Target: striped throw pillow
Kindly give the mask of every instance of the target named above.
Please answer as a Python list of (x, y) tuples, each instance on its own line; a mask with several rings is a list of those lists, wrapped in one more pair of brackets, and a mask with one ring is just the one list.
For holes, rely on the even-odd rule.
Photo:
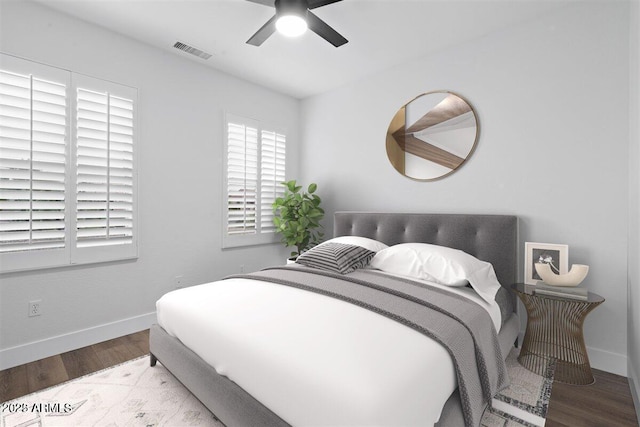
[(344, 274), (352, 272), (359, 268), (366, 267), (376, 253), (363, 247), (356, 245), (329, 242), (315, 247), (302, 254), (297, 258), (296, 262), (309, 267), (321, 269)]

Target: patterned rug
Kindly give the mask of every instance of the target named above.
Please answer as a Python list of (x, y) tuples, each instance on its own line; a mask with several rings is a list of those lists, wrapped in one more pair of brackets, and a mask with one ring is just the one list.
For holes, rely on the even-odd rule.
[(555, 364), (551, 361), (544, 377), (536, 374), (522, 367), (517, 361), (518, 349), (513, 348), (507, 358), (506, 362), (511, 382), (510, 386), (496, 395), (492, 401), (492, 408), (487, 408), (480, 424), (484, 427), (514, 427), (518, 426), (535, 427), (544, 427), (552, 389)]
[[(78, 427), (101, 426), (164, 426), (168, 427), (189, 426), (224, 427), (222, 423), (210, 412), (177, 380), (159, 363), (150, 369), (148, 357), (142, 357), (105, 370), (94, 373), (9, 402), (2, 403), (1, 427), (26, 427), (69, 426)], [(517, 353), (513, 351), (506, 360), (512, 382), (510, 387), (496, 396), (493, 401), (493, 408), (486, 410), (482, 420), (482, 427), (543, 426), (550, 396), (553, 376), (553, 366), (549, 369), (547, 378), (540, 377), (521, 367), (516, 360)]]
[(6, 403), (2, 404), (2, 427), (22, 427), (69, 426), (78, 427), (101, 426), (165, 426), (169, 427), (188, 426), (200, 426), (223, 427), (221, 423), (176, 379), (159, 363), (153, 369), (149, 365), (149, 357), (145, 356), (111, 368), (94, 373)]

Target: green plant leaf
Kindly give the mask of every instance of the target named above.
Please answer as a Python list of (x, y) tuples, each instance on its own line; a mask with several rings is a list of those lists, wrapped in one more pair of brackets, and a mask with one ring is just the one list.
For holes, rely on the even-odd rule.
[(300, 185), (294, 180), (281, 183), (285, 188), (285, 193), (283, 197), (278, 197), (272, 204), (274, 215), (273, 221), (277, 231), (281, 236), (281, 242), (287, 246), (296, 247), (298, 252), (291, 252), (296, 255), (316, 245), (321, 241), (323, 234), (317, 230), (322, 228), (320, 222), (324, 216), (324, 211), (320, 208), (321, 198), (313, 193), (317, 190), (317, 186), (314, 182), (308, 186), (306, 193)]

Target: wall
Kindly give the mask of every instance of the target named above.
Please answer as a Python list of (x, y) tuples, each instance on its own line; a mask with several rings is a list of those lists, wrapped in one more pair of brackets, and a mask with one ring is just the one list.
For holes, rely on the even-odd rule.
[[(529, 23), (507, 29), (373, 75), (367, 79), (303, 101), (301, 168), (304, 180), (317, 182), (329, 215), (336, 210), (355, 210), (514, 214), (520, 216), (520, 251), (526, 241), (569, 244), (570, 263), (586, 263), (592, 267), (584, 285), (606, 298), (606, 302), (589, 315), (585, 323), (585, 336), (592, 364), (598, 368), (625, 375), (627, 366), (627, 290), (628, 140), (629, 4), (622, 2), (581, 2)], [(440, 89), (453, 90), (468, 99), (477, 110), (481, 131), (478, 147), (470, 160), (457, 173), (436, 182), (416, 182), (399, 175), (386, 159), (385, 136), (390, 120), (402, 105), (421, 93)]]
[(629, 265), (628, 282), (628, 376), (638, 418), (640, 421), (640, 3), (633, 0), (630, 15), (630, 65), (629, 69), (630, 83), (630, 103), (629, 116), (630, 120), (629, 181), (629, 198), (630, 202), (629, 219), (629, 252), (628, 261)]
[[(135, 261), (46, 270), (0, 276), (0, 369), (147, 328), (155, 318), (155, 301), (163, 294), (173, 289), (175, 276), (183, 276), (183, 285), (203, 283), (240, 271), (241, 264), (247, 271), (282, 262), (289, 252), (279, 245), (221, 251), (222, 211), (222, 166), (223, 110), (285, 126), (289, 132), (289, 162), (294, 166), (298, 161), (299, 101), (242, 81), (189, 60), (153, 48), (30, 2), (2, 2), (0, 51), (139, 88), (139, 259)], [(43, 313), (40, 317), (27, 318), (27, 301), (41, 298)], [(298, 171), (293, 167), (289, 171), (293, 177)]]

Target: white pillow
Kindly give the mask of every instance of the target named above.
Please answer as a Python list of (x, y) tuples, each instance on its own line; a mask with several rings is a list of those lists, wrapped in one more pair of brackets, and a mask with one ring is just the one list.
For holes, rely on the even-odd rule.
[(501, 286), (490, 263), (478, 259), (460, 250), (441, 246), (421, 243), (406, 243), (396, 245), (379, 251), (370, 262), (370, 267), (390, 273), (433, 282), (449, 286), (466, 286), (467, 281), (483, 299), (490, 303), (494, 301), (497, 292)]
[(361, 246), (371, 251), (376, 252), (388, 248), (388, 245), (373, 239), (357, 236), (339, 236), (341, 237), (336, 237), (321, 243), (320, 245), (333, 242), (334, 243), (338, 243)]

